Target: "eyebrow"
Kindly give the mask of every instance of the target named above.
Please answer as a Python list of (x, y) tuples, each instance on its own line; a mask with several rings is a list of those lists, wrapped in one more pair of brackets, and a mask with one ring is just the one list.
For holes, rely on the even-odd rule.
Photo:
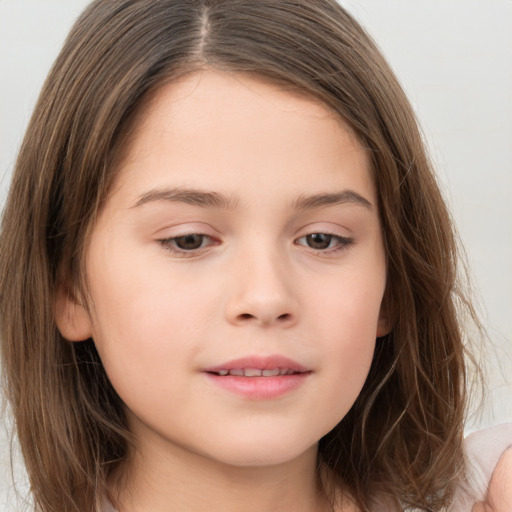
[(303, 210), (319, 208), (343, 204), (353, 204), (365, 207), (370, 210), (372, 210), (372, 203), (357, 192), (350, 190), (342, 190), (344, 191), (333, 193), (323, 193), (312, 195), (301, 195), (292, 202), (292, 207), (297, 210)]
[[(181, 188), (164, 188), (151, 190), (141, 195), (133, 206), (133, 208), (138, 207), (151, 202), (179, 202), (204, 208), (215, 208), (233, 210), (237, 209), (238, 201), (233, 197), (229, 197), (216, 192), (209, 192), (195, 189)], [(301, 195), (292, 201), (291, 206), (294, 210), (304, 210), (320, 208), (336, 205), (347, 204), (354, 204), (372, 210), (372, 203), (361, 195), (353, 190), (342, 190), (344, 191), (333, 193), (322, 193), (311, 195)]]
[(193, 189), (175, 188), (167, 189), (157, 189), (149, 191), (141, 195), (133, 207), (138, 207), (151, 202), (157, 202), (161, 201), (168, 202), (179, 202), (195, 206), (206, 208), (215, 208), (232, 210), (236, 209), (237, 202), (234, 198), (230, 198), (222, 194), (215, 192), (209, 192)]

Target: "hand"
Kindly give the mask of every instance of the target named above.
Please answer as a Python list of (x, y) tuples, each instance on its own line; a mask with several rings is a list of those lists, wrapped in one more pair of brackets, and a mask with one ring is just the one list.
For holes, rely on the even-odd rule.
[(500, 459), (493, 474), (488, 490), (487, 499), (486, 503), (480, 502), (475, 504), (472, 509), (472, 512), (512, 512), (512, 448), (508, 448)]

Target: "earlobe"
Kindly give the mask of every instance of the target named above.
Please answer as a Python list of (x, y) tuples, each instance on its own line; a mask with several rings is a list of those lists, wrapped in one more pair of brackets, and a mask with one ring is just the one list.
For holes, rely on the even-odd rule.
[(391, 329), (391, 328), (387, 319), (381, 314), (378, 321), (377, 328), (376, 336), (377, 338), (382, 337), (390, 333)]
[(55, 300), (55, 320), (58, 328), (62, 336), (69, 341), (75, 342), (85, 340), (92, 337), (92, 326), (89, 313), (85, 307), (78, 302), (68, 287), (61, 285), (58, 289)]
[(379, 338), (385, 336), (391, 332), (393, 323), (390, 319), (387, 309), (388, 308), (381, 304), (381, 309), (379, 315), (377, 326), (376, 338)]
[(379, 338), (388, 335), (392, 331), (395, 320), (393, 312), (394, 308), (390, 304), (387, 293), (385, 293), (381, 304), (379, 314), (376, 333), (376, 337)]

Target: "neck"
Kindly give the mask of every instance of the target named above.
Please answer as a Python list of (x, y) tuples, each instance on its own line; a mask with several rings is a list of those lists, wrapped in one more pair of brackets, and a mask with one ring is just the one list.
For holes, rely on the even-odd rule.
[(332, 510), (320, 484), (316, 469), (317, 449), (316, 445), (292, 461), (268, 466), (233, 466), (212, 460), (177, 446), (165, 450), (157, 449), (136, 450), (128, 463), (121, 469), (123, 477), (114, 478), (111, 488), (114, 504), (120, 512), (197, 512), (207, 510), (211, 512), (253, 512), (265, 510), (292, 510), (296, 512), (328, 512)]

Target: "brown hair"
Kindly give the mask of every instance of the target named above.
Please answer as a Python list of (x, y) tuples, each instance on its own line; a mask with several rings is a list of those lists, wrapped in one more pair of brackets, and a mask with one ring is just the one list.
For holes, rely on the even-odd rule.
[(53, 308), (59, 278), (80, 289), (83, 251), (89, 231), (110, 187), (119, 151), (143, 101), (158, 85), (194, 70), (208, 68), (253, 74), (308, 94), (334, 109), (355, 132), (371, 155), (386, 248), (388, 273), (385, 306), (394, 325), (390, 334), (378, 340), (372, 368), (362, 392), (348, 415), (319, 442), (319, 462), (333, 471), (336, 486), (347, 490), (362, 509), (367, 511), (376, 495), (386, 495), (393, 503), (436, 511), (449, 502), (463, 466), (462, 442), (465, 401), (464, 343), (457, 311), (460, 305), (474, 319), (473, 309), (457, 288), (457, 251), (451, 220), (431, 169), (413, 112), (398, 82), (370, 37), (335, 0), (97, 0), (85, 11), (74, 26), (44, 86), (21, 148), (3, 220), (0, 243), (0, 299), (3, 376), (38, 511), (95, 511), (110, 474), (127, 456), (130, 439), (121, 401), (107, 379), (92, 340), (68, 344), (56, 329)]

